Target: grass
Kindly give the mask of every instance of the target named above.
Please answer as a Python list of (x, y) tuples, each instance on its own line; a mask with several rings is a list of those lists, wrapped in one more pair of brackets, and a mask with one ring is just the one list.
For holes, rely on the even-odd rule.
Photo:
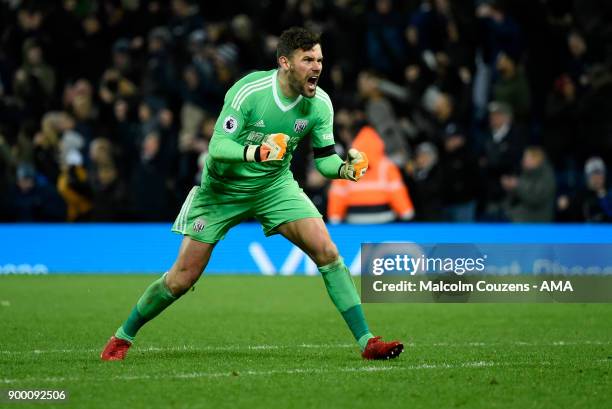
[(374, 333), (405, 341), (408, 347), (398, 360), (371, 363), (361, 360), (350, 334), (326, 296), (322, 280), (316, 277), (204, 277), (192, 291), (142, 330), (126, 361), (111, 363), (99, 361), (99, 351), (126, 315), (152, 276), (0, 276), (0, 389), (65, 389), (70, 393), (67, 403), (23, 403), (10, 407), (107, 408), (389, 408), (608, 408), (612, 399), (612, 304), (468, 304), (378, 304), (364, 307)]

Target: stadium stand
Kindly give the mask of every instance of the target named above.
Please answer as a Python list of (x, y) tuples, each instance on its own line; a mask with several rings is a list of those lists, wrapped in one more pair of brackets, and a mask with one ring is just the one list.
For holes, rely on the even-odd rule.
[[(578, 221), (603, 222), (612, 220), (605, 170), (612, 162), (612, 39), (607, 23), (612, 12), (612, 3), (592, 0), (500, 1), (401, 0), (345, 1), (235, 1), (213, 7), (191, 0), (156, 1), (68, 0), (47, 2), (18, 0), (0, 2), (0, 221), (171, 221), (190, 187), (196, 184), (224, 93), (235, 80), (251, 70), (274, 68), (277, 36), (290, 25), (302, 25), (322, 33), (325, 66), (321, 84), (335, 104), (337, 151), (344, 152), (364, 123), (374, 127), (385, 142), (387, 156), (398, 166), (415, 205), (415, 220), (442, 221)], [(516, 190), (507, 185), (527, 180), (520, 160), (528, 146), (541, 146), (542, 158), (553, 170), (538, 196), (547, 210), (545, 217), (526, 211), (517, 216)], [(296, 154), (293, 173), (320, 209), (325, 209), (329, 182), (313, 176), (309, 143), (305, 143)], [(419, 168), (418, 157), (434, 151), (437, 163), (426, 176)], [(599, 172), (605, 176), (595, 198), (585, 199), (594, 186), (588, 175)], [(586, 180), (582, 170), (590, 157), (598, 157), (601, 164), (588, 166)], [(594, 203), (586, 213), (577, 203), (586, 200)]]

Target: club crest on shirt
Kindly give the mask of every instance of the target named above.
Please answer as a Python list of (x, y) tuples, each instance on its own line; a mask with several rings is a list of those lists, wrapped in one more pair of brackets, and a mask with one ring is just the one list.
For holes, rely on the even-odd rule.
[(230, 115), (223, 120), (223, 128), (225, 132), (229, 133), (233, 133), (237, 129), (237, 125), (238, 125), (237, 119)]
[(193, 226), (193, 231), (196, 232), (200, 232), (204, 229), (205, 225), (205, 221), (203, 219), (199, 218), (198, 218), (194, 221)]
[(297, 133), (302, 133), (306, 128), (308, 124), (308, 120), (304, 119), (296, 119), (294, 126), (294, 131)]

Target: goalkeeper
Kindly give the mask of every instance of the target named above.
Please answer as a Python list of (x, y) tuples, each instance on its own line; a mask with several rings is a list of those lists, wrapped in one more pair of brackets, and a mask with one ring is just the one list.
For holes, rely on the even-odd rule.
[(216, 124), (200, 186), (194, 187), (188, 195), (173, 225), (173, 231), (184, 235), (177, 259), (168, 272), (150, 285), (135, 305), (127, 319), (108, 342), (101, 355), (102, 360), (123, 360), (140, 327), (155, 317), (192, 287), (205, 269), (215, 245), (231, 228), (247, 218), (253, 217), (261, 223), (266, 236), (279, 233), (303, 250), (316, 264), (324, 280), (329, 296), (348, 326), (366, 359), (388, 359), (397, 357), (404, 347), (399, 341), (387, 342), (373, 336), (368, 327), (356, 289), (345, 264), (331, 239), (320, 214), (293, 178), (289, 168), (293, 151), (304, 136), (311, 135), (316, 167), (326, 177), (332, 179), (342, 178), (357, 182), (365, 174), (368, 164), (367, 155), (352, 149), (344, 161), (334, 152), (333, 109), (329, 96), (317, 85), (322, 69), (322, 54), (319, 37), (302, 28), (293, 27), (281, 34), (277, 50), (278, 69), (250, 73), (235, 83), (226, 94), (223, 109)]

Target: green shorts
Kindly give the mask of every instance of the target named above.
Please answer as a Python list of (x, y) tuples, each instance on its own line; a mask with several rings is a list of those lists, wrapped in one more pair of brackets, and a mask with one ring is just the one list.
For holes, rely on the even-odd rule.
[(244, 194), (228, 193), (214, 189), (206, 184), (193, 187), (185, 200), (172, 228), (173, 232), (179, 233), (201, 242), (210, 243), (215, 243), (224, 237), (230, 228), (249, 218), (255, 218), (261, 223), (266, 237), (277, 233), (277, 227), (285, 223), (305, 218), (322, 217), (317, 209), (295, 180), (290, 179), (279, 183), (274, 183), (269, 188), (253, 194)]

